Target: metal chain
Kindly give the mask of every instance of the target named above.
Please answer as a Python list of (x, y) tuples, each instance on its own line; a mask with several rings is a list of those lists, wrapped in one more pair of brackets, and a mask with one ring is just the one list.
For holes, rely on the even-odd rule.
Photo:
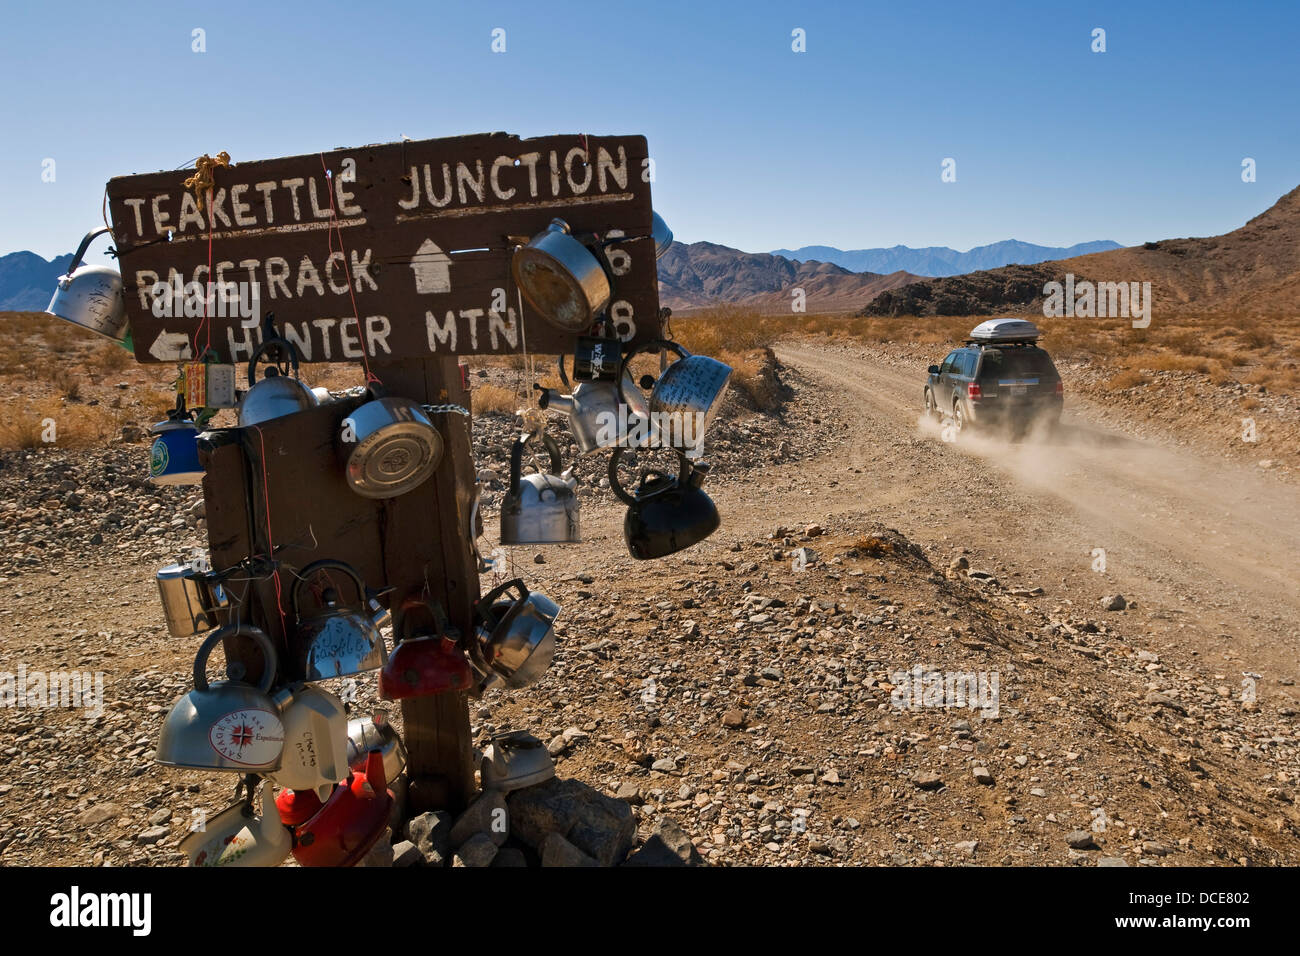
[(439, 405), (423, 405), (422, 408), (427, 412), (431, 414), (452, 413), (456, 413), (466, 417), (470, 416), (470, 411), (461, 406), (453, 404), (443, 404)]

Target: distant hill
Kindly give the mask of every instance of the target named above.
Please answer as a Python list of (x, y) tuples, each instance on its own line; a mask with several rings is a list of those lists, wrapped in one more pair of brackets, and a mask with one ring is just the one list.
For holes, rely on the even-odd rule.
[(1238, 229), (1216, 237), (1170, 239), (1027, 266), (1011, 266), (952, 277), (926, 279), (888, 291), (865, 305), (864, 314), (893, 315), (947, 315), (990, 314), (1041, 306), (1045, 282), (1062, 281), (1068, 272), (1077, 278), (1105, 282), (1151, 282), (1153, 310), (1157, 315), (1162, 307), (1271, 316), (1292, 316), (1300, 297), (1300, 190), (1299, 186)]
[(1005, 240), (961, 252), (947, 247), (912, 248), (900, 245), (889, 248), (845, 250), (827, 246), (807, 246), (794, 250), (776, 249), (772, 254), (798, 261), (814, 260), (837, 265), (854, 272), (892, 273), (901, 270), (925, 277), (951, 276), (1014, 264), (1031, 264), (1121, 248), (1119, 243), (1107, 240), (1080, 243), (1069, 247), (1049, 247), (1013, 240)]
[(859, 308), (881, 292), (915, 281), (919, 277), (902, 271), (891, 274), (856, 273), (830, 263), (810, 261), (798, 262), (768, 253), (749, 253), (709, 242), (674, 243), (658, 262), (661, 303), (679, 312), (721, 303), (741, 304), (768, 313), (790, 313), (793, 289), (800, 288), (805, 292), (807, 311), (846, 311)]
[(22, 251), (0, 256), (0, 311), (43, 311), (49, 303), (54, 292), (56, 279), (65, 273), (72, 258), (71, 254), (60, 256), (51, 262), (32, 252)]

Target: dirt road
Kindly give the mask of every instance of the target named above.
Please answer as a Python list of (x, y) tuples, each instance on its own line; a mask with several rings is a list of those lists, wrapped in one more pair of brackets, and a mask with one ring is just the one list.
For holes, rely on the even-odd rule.
[(843, 456), (829, 456), (822, 479), (840, 469), (839, 483), (818, 496), (827, 514), (854, 512), (892, 522), (916, 541), (939, 540), (970, 547), (982, 560), (1000, 562), (1046, 589), (1049, 600), (1067, 599), (1091, 613), (1100, 595), (1120, 593), (1132, 600), (1171, 653), (1197, 653), (1241, 665), (1241, 669), (1294, 680), (1300, 613), (1300, 502), (1293, 491), (1245, 468), (1199, 461), (1193, 452), (1128, 438), (1090, 424), (1089, 410), (1069, 398), (1060, 433), (1014, 444), (976, 435), (949, 444), (920, 414), (923, 369), (894, 367), (884, 354), (789, 343), (776, 349), (779, 358), (825, 388), (827, 401), (840, 405), (848, 419)]

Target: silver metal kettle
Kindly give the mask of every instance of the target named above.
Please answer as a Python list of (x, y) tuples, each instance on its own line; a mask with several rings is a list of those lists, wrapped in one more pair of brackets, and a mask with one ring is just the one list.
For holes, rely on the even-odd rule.
[[(380, 668), (387, 661), (387, 650), (381, 628), (391, 617), (390, 612), (371, 597), (358, 573), (344, 562), (324, 558), (303, 568), (291, 592), (292, 607), (297, 626), (297, 638), (306, 649), (302, 679), (312, 681), (350, 676)], [(357, 595), (356, 608), (341, 605), (333, 588), (326, 588), (321, 609), (312, 617), (304, 619), (301, 598), (302, 587), (317, 573), (326, 570), (338, 571), (348, 577), (355, 587)]]
[[(553, 409), (567, 416), (574, 440), (582, 456), (606, 448), (617, 447), (629, 444), (629, 437), (645, 432), (649, 411), (644, 395), (636, 388), (629, 372), (624, 368), (622, 388), (616, 381), (580, 381), (569, 395), (535, 384), (534, 388), (539, 392), (538, 405), (543, 409)], [(559, 359), (560, 377), (565, 386), (569, 386), (569, 379), (565, 372), (563, 354)]]
[[(277, 657), (269, 638), (259, 629), (248, 625), (223, 627), (212, 632), (198, 650), (194, 664), (194, 689), (175, 703), (164, 722), (155, 759), (160, 764), (184, 768), (266, 774), (280, 769), (284, 744), (284, 731), (278, 707), (269, 694), (277, 668)], [(253, 639), (263, 657), (262, 677), (257, 687), (242, 680), (243, 666), (237, 662), (227, 666), (232, 679), (209, 684), (205, 670), (210, 652), (225, 639), (238, 637)]]
[(541, 432), (540, 437), (550, 456), (551, 473), (537, 473), (521, 476), (522, 453), (533, 435), (520, 435), (512, 445), (510, 484), (503, 503), (500, 521), (502, 545), (581, 543), (579, 523), (580, 504), (576, 491), (577, 481), (570, 469), (560, 474), (561, 462), (558, 445), (550, 435)]
[[(530, 591), (521, 579), (513, 579), (482, 595), (475, 604), (475, 613), (479, 622), (471, 646), (472, 661), (480, 675), (479, 691), (499, 685), (514, 689), (524, 687), (538, 680), (550, 666), (556, 649), (554, 623), (561, 611), (561, 607), (538, 591)], [(512, 599), (505, 597), (510, 591), (516, 596)]]
[(123, 294), (123, 283), (119, 271), (106, 266), (80, 264), (89, 245), (99, 235), (112, 232), (106, 225), (86, 234), (73, 257), (66, 274), (57, 280), (57, 288), (45, 311), (124, 345), (128, 335), (128, 325)]
[[(319, 401), (312, 389), (298, 378), (299, 361), (296, 349), (288, 340), (273, 336), (265, 338), (251, 356), (248, 365), (249, 388), (239, 403), (238, 422), (240, 427), (258, 424), (317, 406)], [(273, 365), (268, 367), (262, 380), (256, 381), (257, 360), (273, 348), (280, 349), (283, 354), (287, 354), (292, 377)]]
[[(648, 403), (656, 443), (662, 446), (685, 450), (695, 457), (701, 454), (704, 435), (720, 407), (727, 390), (733, 369), (724, 363), (707, 356), (693, 354), (675, 342), (660, 339), (650, 341), (634, 349), (624, 358), (623, 372), (636, 356), (644, 352), (674, 352), (679, 358), (666, 366), (657, 380), (643, 379), (642, 384), (652, 388)], [(622, 376), (620, 382), (625, 400), (631, 401), (636, 388), (627, 389), (628, 379)]]

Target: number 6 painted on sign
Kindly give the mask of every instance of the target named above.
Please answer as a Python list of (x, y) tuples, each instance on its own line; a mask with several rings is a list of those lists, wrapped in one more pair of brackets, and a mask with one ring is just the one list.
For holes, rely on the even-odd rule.
[[(616, 276), (624, 276), (630, 273), (632, 264), (632, 257), (625, 249), (614, 247), (606, 247), (606, 254), (612, 273)], [(607, 232), (607, 238), (621, 238), (625, 236), (625, 231), (618, 229)]]
[(623, 342), (631, 341), (636, 336), (636, 327), (633, 317), (633, 306), (625, 300), (619, 300), (609, 306), (609, 316), (616, 332)]

